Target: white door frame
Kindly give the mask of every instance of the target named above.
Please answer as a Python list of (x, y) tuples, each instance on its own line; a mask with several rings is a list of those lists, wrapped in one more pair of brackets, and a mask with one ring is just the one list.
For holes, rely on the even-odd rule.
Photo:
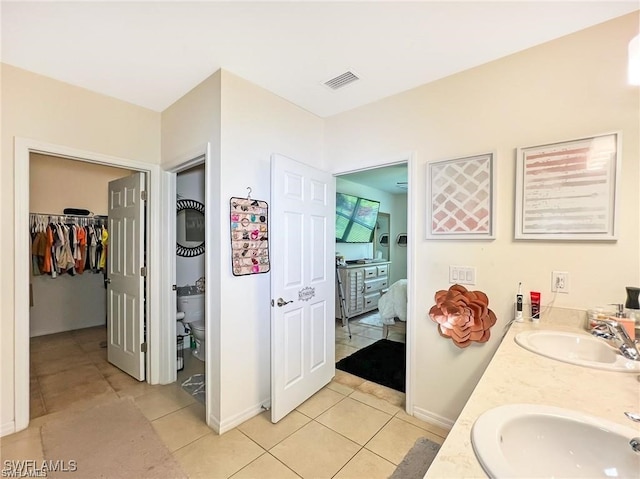
[(29, 325), (29, 276), (30, 252), (29, 229), (30, 153), (37, 153), (110, 166), (120, 167), (147, 173), (148, 191), (146, 229), (147, 264), (148, 268), (146, 314), (148, 351), (146, 359), (147, 381), (151, 384), (164, 384), (175, 380), (175, 339), (173, 359), (166, 349), (168, 335), (166, 331), (167, 312), (160, 307), (160, 287), (162, 278), (161, 241), (151, 241), (151, 239), (163, 239), (160, 214), (161, 182), (160, 167), (153, 164), (115, 157), (25, 138), (15, 137), (14, 144), (14, 317), (14, 423), (16, 432), (26, 428), (29, 423), (29, 342), (30, 338)]
[[(205, 281), (205, 342), (207, 346), (205, 350), (205, 416), (207, 424), (219, 433), (219, 420), (214, 413), (214, 391), (220, 388), (215, 380), (214, 369), (214, 357), (211, 352), (214, 344), (214, 326), (211, 321), (218, 316), (213, 314), (212, 301), (213, 296), (212, 291), (215, 286), (214, 277), (213, 252), (211, 246), (212, 242), (207, 232), (216, 231), (214, 225), (213, 202), (211, 201), (212, 187), (209, 177), (211, 176), (211, 161), (210, 143), (206, 143), (186, 154), (168, 163), (163, 164), (162, 181), (163, 179), (162, 214), (166, 219), (165, 232), (166, 243), (163, 252), (165, 258), (173, 258), (173, 260), (163, 262), (163, 291), (172, 292), (172, 288), (176, 281), (176, 190), (177, 173), (200, 164), (205, 164)], [(176, 319), (174, 314), (166, 329), (169, 341), (166, 346), (172, 357), (176, 357)], [(177, 311), (176, 293), (161, 295), (162, 307), (164, 311)], [(173, 367), (173, 381), (177, 380), (177, 373)]]
[(415, 370), (416, 340), (414, 330), (417, 316), (415, 302), (416, 295), (415, 258), (415, 242), (417, 238), (415, 233), (417, 196), (412, 180), (415, 176), (416, 168), (416, 153), (408, 152), (393, 157), (384, 159), (377, 162), (367, 164), (357, 169), (334, 171), (334, 177), (365, 170), (380, 168), (406, 163), (408, 168), (407, 183), (408, 190), (407, 199), (407, 235), (408, 239), (407, 250), (407, 270), (408, 288), (407, 293), (408, 297), (406, 329), (406, 376), (405, 399), (405, 410), (408, 414), (413, 415), (414, 384), (416, 383)]

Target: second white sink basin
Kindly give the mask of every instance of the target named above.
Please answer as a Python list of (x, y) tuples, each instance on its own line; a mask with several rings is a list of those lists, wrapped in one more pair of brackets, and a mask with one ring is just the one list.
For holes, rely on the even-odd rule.
[(617, 350), (610, 346), (603, 340), (585, 334), (548, 330), (535, 330), (518, 333), (515, 337), (515, 342), (522, 347), (532, 352), (557, 360), (577, 365), (605, 370), (636, 373), (640, 372), (640, 361), (635, 361), (624, 358)]
[(478, 417), (473, 426), (471, 436), (474, 451), (485, 472), (492, 478), (532, 478), (537, 477), (554, 478), (637, 478), (640, 473), (640, 454), (634, 452), (629, 441), (639, 435), (637, 431), (600, 418), (557, 407), (528, 404), (511, 404), (490, 409)]

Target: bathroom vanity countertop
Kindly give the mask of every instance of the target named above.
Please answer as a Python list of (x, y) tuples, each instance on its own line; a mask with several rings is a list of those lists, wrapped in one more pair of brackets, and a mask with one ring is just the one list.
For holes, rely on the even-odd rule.
[(640, 412), (640, 383), (637, 374), (598, 370), (560, 362), (528, 351), (516, 344), (514, 338), (517, 333), (534, 329), (547, 330), (551, 329), (587, 333), (577, 325), (584, 323), (576, 316), (575, 326), (550, 321), (513, 323), (459, 416), (424, 478), (483, 478), (487, 476), (475, 456), (471, 441), (471, 429), (476, 419), (485, 411), (504, 404), (524, 403), (556, 406), (603, 418), (640, 431), (640, 424), (632, 422), (623, 415), (625, 411)]

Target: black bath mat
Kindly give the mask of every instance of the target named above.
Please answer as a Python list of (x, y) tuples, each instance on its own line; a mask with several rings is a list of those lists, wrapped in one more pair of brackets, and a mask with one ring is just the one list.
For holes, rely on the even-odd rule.
[(405, 365), (406, 351), (404, 343), (384, 339), (382, 339), (358, 351), (336, 363), (336, 368), (349, 373), (384, 386), (389, 387), (398, 391), (405, 392)]

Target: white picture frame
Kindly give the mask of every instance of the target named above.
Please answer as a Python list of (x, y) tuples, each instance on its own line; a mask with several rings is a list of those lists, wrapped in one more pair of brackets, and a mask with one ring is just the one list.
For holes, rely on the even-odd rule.
[(487, 240), (493, 240), (496, 236), (496, 182), (495, 159), (496, 155), (493, 151), (471, 156), (434, 161), (427, 163), (426, 196), (427, 213), (426, 218), (426, 239)]
[(619, 132), (615, 132), (564, 141), (518, 148), (516, 156), (515, 240), (617, 241), (617, 207), (621, 158), (620, 153), (621, 138)]

